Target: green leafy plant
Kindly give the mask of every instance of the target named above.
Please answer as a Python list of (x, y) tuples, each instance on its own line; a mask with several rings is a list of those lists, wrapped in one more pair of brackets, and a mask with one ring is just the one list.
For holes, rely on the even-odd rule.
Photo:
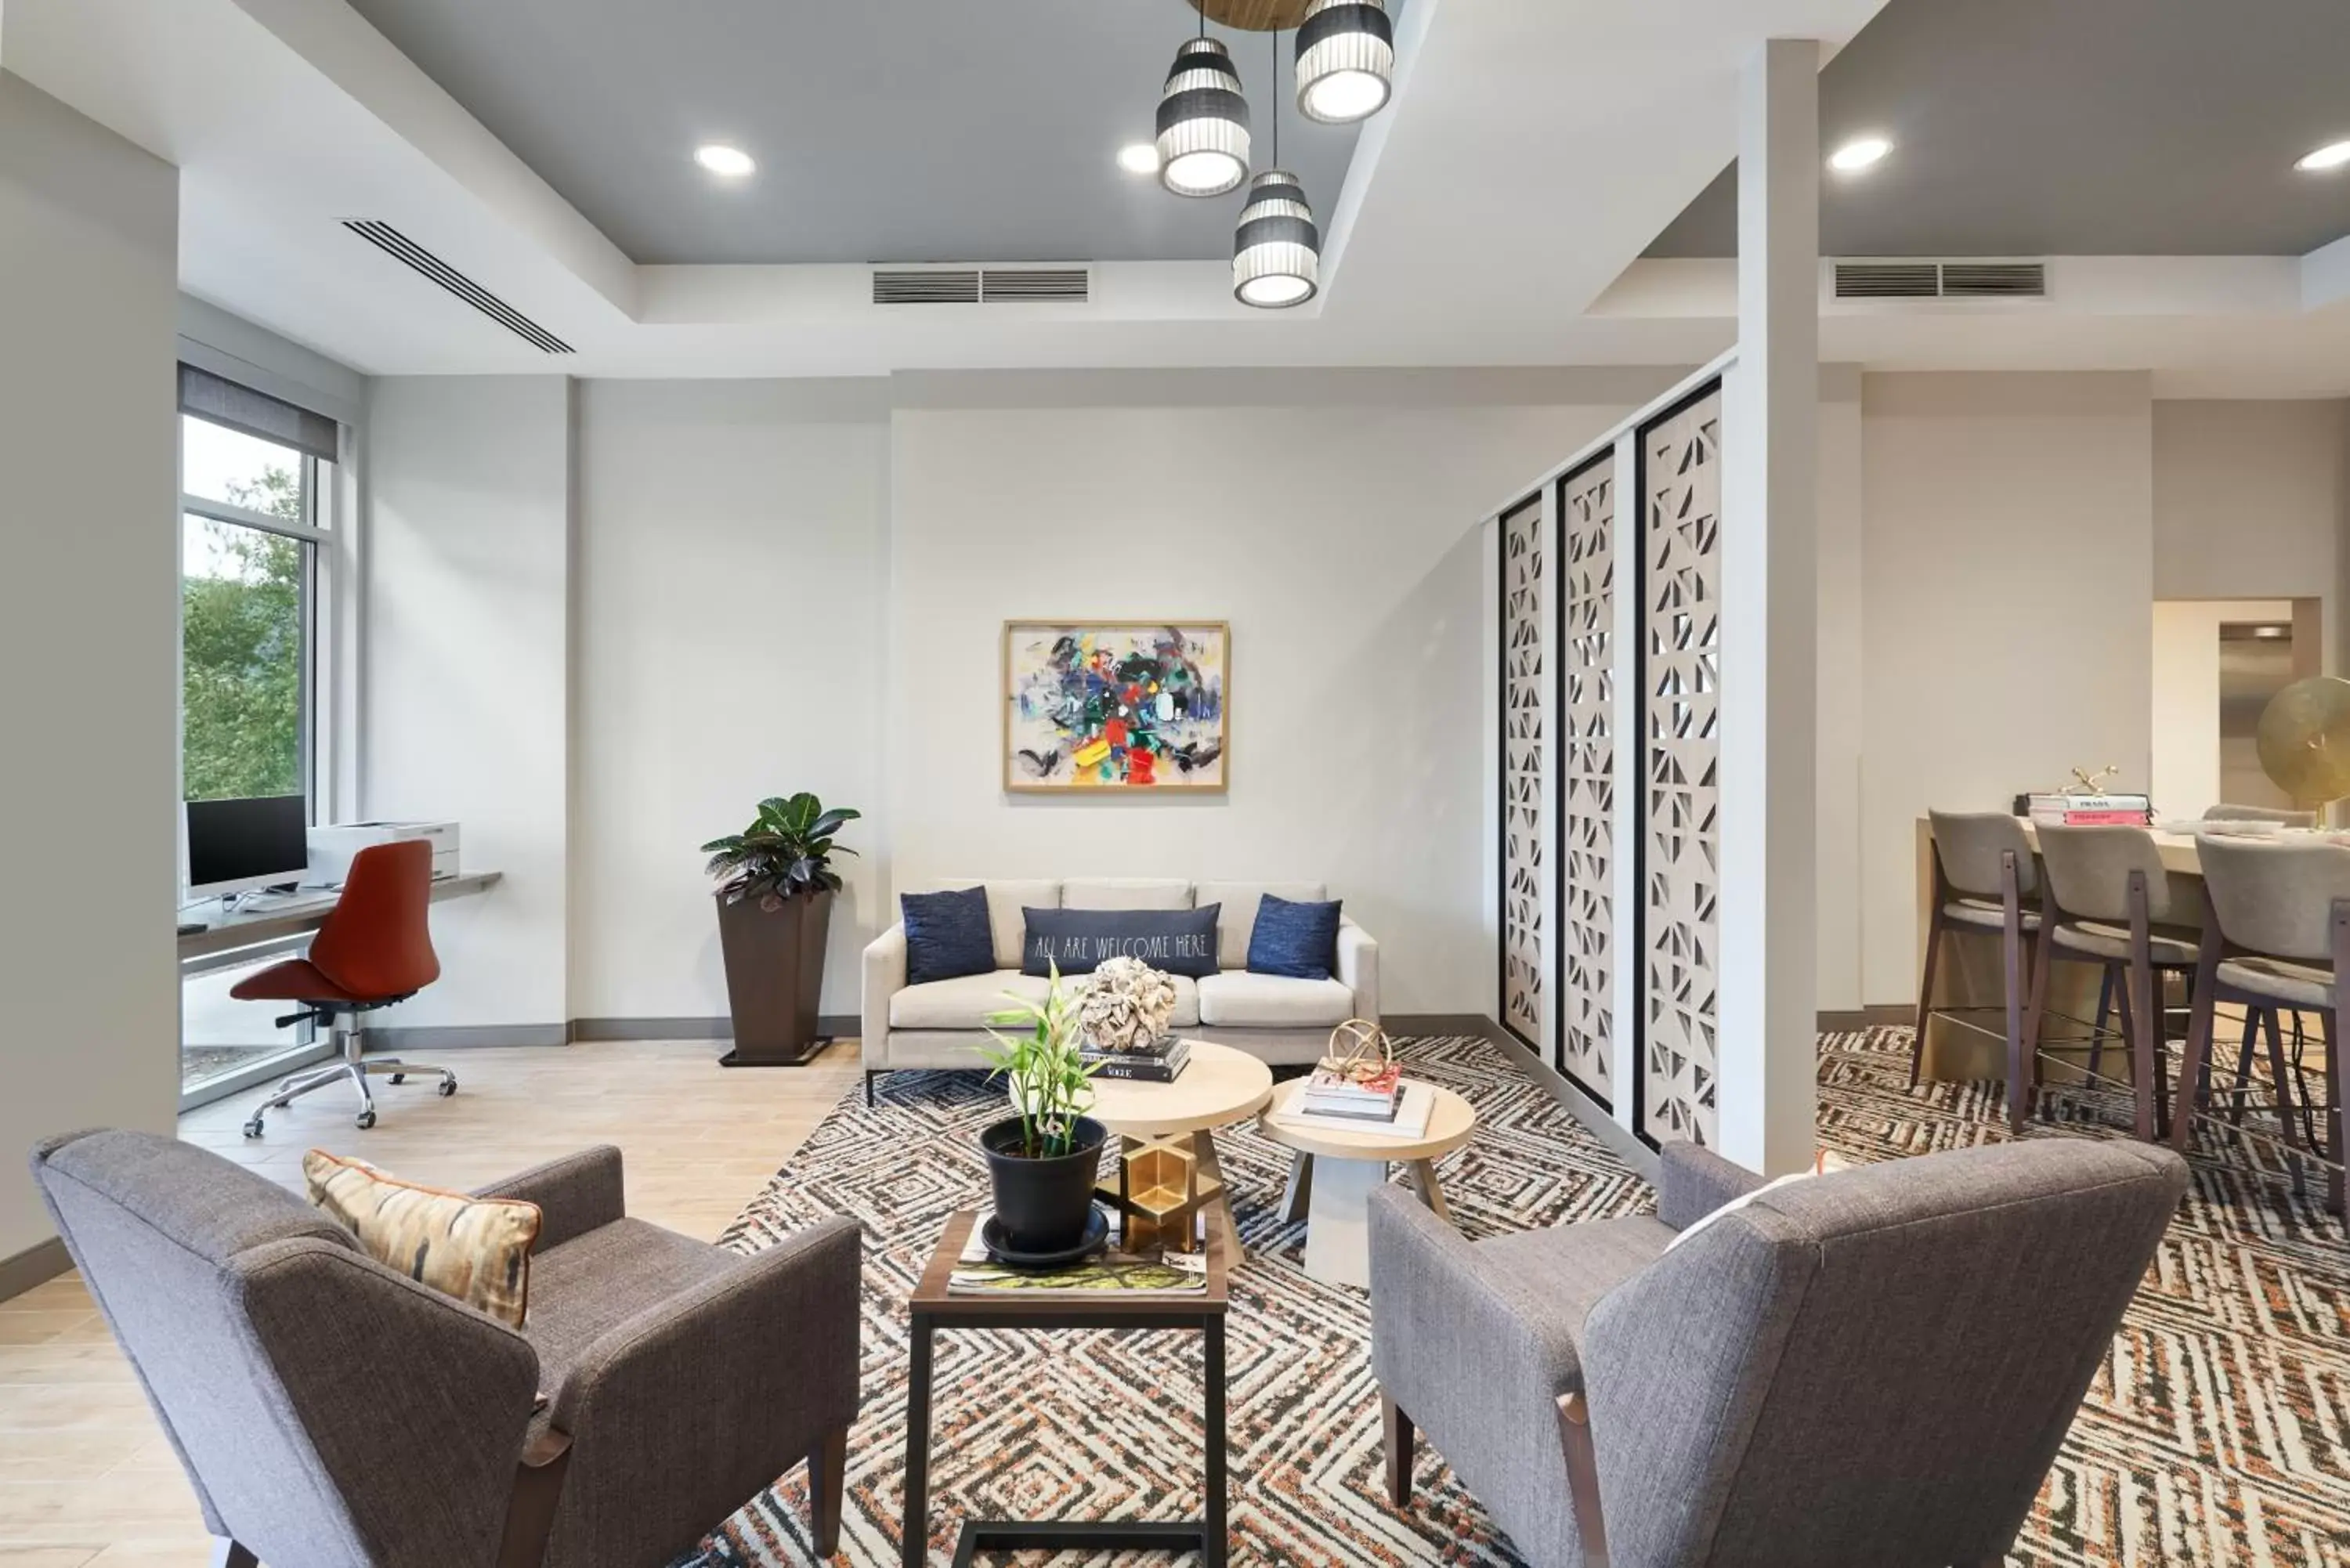
[(756, 896), (763, 910), (773, 912), (788, 898), (840, 889), (843, 879), (829, 867), (832, 854), (853, 855), (857, 852), (835, 842), (839, 827), (861, 815), (850, 808), (826, 809), (815, 794), (804, 792), (787, 797), (771, 797), (760, 803), (754, 821), (742, 833), (713, 840), (701, 846), (708, 857), (707, 874), (724, 879), (720, 892), (728, 905)]
[(1078, 1002), (1082, 992), (1065, 990), (1055, 963), (1045, 999), (1040, 1002), (1006, 992), (1015, 1007), (989, 1015), (988, 1024), (1020, 1025), (1025, 1033), (1009, 1035), (991, 1026), (987, 1032), (997, 1044), (978, 1048), (996, 1076), (1005, 1077), (1023, 1127), (1023, 1154), (1031, 1158), (1058, 1158), (1074, 1152), (1077, 1119), (1093, 1100), (1090, 1081), (1095, 1069), (1082, 1063), (1079, 1048)]

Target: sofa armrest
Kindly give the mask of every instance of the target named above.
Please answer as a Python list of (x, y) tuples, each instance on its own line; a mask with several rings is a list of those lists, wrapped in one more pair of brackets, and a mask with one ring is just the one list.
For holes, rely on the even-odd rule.
[(621, 1219), (625, 1211), (621, 1150), (608, 1144), (540, 1165), (474, 1190), (476, 1198), (516, 1199), (536, 1203), (542, 1211), (542, 1226), (534, 1250), (542, 1251)]
[(1762, 1186), (1764, 1179), (1693, 1142), (1675, 1142), (1662, 1145), (1659, 1151), (1659, 1216), (1662, 1222), (1679, 1231), (1721, 1206)]
[(1365, 929), (1349, 919), (1342, 919), (1336, 939), (1336, 979), (1353, 992), (1353, 1016), (1375, 1023), (1379, 1022), (1378, 949), (1376, 941)]
[(584, 1347), (556, 1387), (548, 1416), (573, 1440), (556, 1543), (591, 1544), (600, 1563), (666, 1563), (853, 1420), (859, 1404), (861, 1231), (854, 1220), (836, 1218), (813, 1225), (619, 1322)]
[(1581, 1387), (1581, 1363), (1565, 1314), (1553, 1300), (1534, 1297), (1487, 1266), (1473, 1245), (1405, 1188), (1390, 1185), (1374, 1189), (1369, 1202), (1369, 1262), (1374, 1371), (1380, 1382), (1417, 1421), (1437, 1435), (1441, 1405), (1458, 1399), (1461, 1425), (1476, 1421), (1482, 1390), (1513, 1380), (1532, 1380), (1548, 1399)]
[(893, 925), (864, 949), (862, 971), (860, 1055), (867, 1069), (879, 1069), (889, 1066), (887, 1047), (891, 998), (907, 985), (906, 936), (901, 923)]

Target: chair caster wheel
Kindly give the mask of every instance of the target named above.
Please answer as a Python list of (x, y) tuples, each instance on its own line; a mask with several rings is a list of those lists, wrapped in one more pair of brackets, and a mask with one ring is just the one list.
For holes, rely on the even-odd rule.
[(443, 1078), (437, 1087), (437, 1092), (441, 1097), (449, 1097), (455, 1094), (458, 1086), (457, 1082), (453, 1077)]
[(359, 1130), (369, 1130), (376, 1124), (377, 1113), (371, 1109), (359, 1113), (354, 1120)]
[(264, 1130), (263, 1120), (258, 1115), (244, 1123), (242, 1129), (244, 1137), (250, 1139), (262, 1137)]
[(405, 1079), (405, 1073), (394, 1073), (389, 1076), (389, 1082), (395, 1086), (403, 1084)]

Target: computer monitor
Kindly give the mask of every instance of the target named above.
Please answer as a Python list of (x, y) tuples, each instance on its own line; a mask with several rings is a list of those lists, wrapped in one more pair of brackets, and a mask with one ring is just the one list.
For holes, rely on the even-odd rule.
[(184, 810), (184, 884), (190, 901), (299, 880), (307, 867), (308, 810), (305, 796), (296, 795), (185, 802)]

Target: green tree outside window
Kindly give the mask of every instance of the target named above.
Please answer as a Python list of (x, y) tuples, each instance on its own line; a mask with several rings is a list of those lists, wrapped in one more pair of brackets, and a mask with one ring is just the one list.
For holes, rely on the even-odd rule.
[[(182, 580), (183, 659), (183, 790), (187, 799), (214, 799), (303, 794), (302, 737), (303, 542), (226, 522), (188, 517), (190, 571)], [(305, 520), (300, 479), (291, 471), (271, 466), (257, 484), (231, 483), (227, 498), (243, 508), (298, 523)]]

